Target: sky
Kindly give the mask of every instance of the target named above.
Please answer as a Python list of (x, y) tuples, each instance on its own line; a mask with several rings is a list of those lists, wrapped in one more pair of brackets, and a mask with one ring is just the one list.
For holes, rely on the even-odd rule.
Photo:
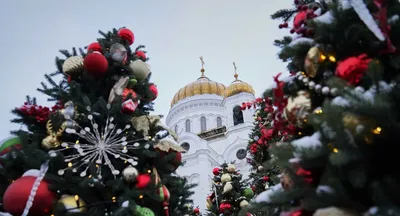
[(272, 77), (280, 72), (288, 73), (285, 69), (285, 65), (277, 58), (278, 48), (273, 46), (273, 41), (289, 34), (287, 29), (278, 29), (280, 22), (270, 19), (271, 14), (280, 9), (291, 8), (292, 0), (269, 1), (265, 0), (253, 0), (249, 1), (237, 0), (122, 0), (118, 1), (96, 0), (73, 0), (65, 1), (43, 0), (36, 1), (28, 0), (1, 0), (0, 5), (0, 45), (3, 50), (0, 54), (0, 103), (0, 140), (8, 136), (9, 131), (21, 127), (9, 122), (13, 117), (11, 110), (22, 105), (27, 95), (35, 96), (39, 104), (48, 105), (47, 98), (35, 90), (44, 79), (44, 74), (54, 72), (56, 68), (54, 58), (59, 55), (58, 50), (86, 46), (99, 37), (98, 30), (106, 31), (125, 26), (133, 31), (136, 39), (132, 47), (145, 44), (152, 71), (152, 80), (159, 88), (159, 96), (155, 101), (155, 112), (166, 116), (170, 108), (170, 103), (174, 95), (180, 88), (200, 77), (201, 63), (198, 56), (203, 56), (206, 70), (205, 75), (213, 80), (228, 85), (234, 80), (234, 69), (231, 62), (235, 61), (240, 79), (252, 85), (258, 96), (272, 83)]

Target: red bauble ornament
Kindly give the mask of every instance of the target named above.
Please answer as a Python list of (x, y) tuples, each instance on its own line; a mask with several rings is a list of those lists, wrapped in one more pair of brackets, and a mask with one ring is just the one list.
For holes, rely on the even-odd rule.
[(195, 208), (194, 211), (195, 214), (199, 214), (200, 212), (199, 208)]
[(129, 42), (129, 43), (131, 46), (134, 42), (134, 35), (132, 31), (126, 28), (123, 28), (118, 31), (118, 35), (123, 39)]
[(88, 48), (87, 46), (88, 53), (91, 53), (95, 51), (102, 53), (103, 53), (101, 45), (97, 42), (92, 42), (94, 43), (89, 44)]
[(136, 187), (139, 189), (143, 189), (147, 187), (151, 181), (151, 176), (148, 174), (139, 174), (136, 179), (137, 183), (136, 182)]
[(141, 59), (141, 60), (145, 60), (147, 58), (145, 53), (142, 51), (137, 51), (136, 50), (135, 55)]
[(215, 169), (214, 167), (212, 173), (215, 175), (219, 175), (220, 171), (220, 168), (216, 167)]
[(269, 177), (267, 176), (263, 176), (263, 180), (266, 181), (270, 180), (269, 179)]
[(365, 54), (361, 54), (361, 55), (354, 57), (350, 57), (342, 61), (338, 62), (336, 69), (336, 76), (337, 76), (347, 81), (351, 84), (353, 85), (357, 85), (361, 80), (368, 68), (368, 64), (370, 63), (371, 59)]
[(108, 68), (108, 62), (106, 58), (99, 52), (95, 51), (87, 55), (84, 59), (84, 67), (87, 72), (92, 75), (104, 75)]
[(242, 112), (244, 110), (246, 110), (247, 106), (245, 102), (243, 102), (241, 106), (241, 108)]
[(232, 207), (232, 205), (228, 203), (221, 203), (219, 209), (220, 213), (225, 213), (231, 209)]
[[(126, 87), (123, 91), (122, 96), (123, 100), (126, 100), (132, 98), (132, 99), (136, 99), (137, 97), (137, 95), (135, 91), (131, 89), (127, 88)], [(130, 98), (127, 97), (130, 96)]]
[[(7, 189), (4, 194), (3, 199), (3, 206), (5, 211), (13, 215), (17, 216), (22, 214), (34, 183), (37, 177), (30, 176), (26, 176), (18, 179), (11, 184)], [(46, 215), (50, 212), (52, 208), (53, 202), (56, 198), (56, 194), (48, 189), (49, 184), (45, 180), (41, 181), (35, 196), (34, 199), (33, 204), (29, 212), (29, 215)]]
[(153, 94), (153, 98), (150, 100), (153, 101), (158, 97), (158, 90), (156, 86), (157, 85), (151, 84), (149, 85), (149, 89), (152, 93)]
[(307, 11), (305, 10), (301, 10), (303, 11), (298, 12), (293, 21), (294, 30), (295, 29), (296, 29), (300, 28), (305, 21), (307, 17)]

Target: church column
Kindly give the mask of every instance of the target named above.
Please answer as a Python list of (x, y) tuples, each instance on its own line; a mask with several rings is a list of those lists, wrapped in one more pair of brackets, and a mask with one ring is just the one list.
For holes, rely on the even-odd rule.
[(194, 170), (194, 172), (198, 172), (200, 174), (199, 178), (199, 184), (196, 188), (196, 197), (195, 202), (194, 204), (199, 206), (202, 212), (206, 212), (206, 198), (211, 189), (210, 184), (210, 180), (209, 176), (211, 175), (212, 169), (211, 164), (209, 159), (209, 155), (207, 151), (200, 151), (197, 157), (197, 161), (198, 163), (196, 167), (199, 170)]

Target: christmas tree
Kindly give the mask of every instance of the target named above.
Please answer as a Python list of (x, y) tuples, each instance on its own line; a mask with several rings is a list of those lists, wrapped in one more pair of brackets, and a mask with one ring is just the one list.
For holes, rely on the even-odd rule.
[(213, 216), (221, 215), (228, 216), (235, 216), (239, 215), (240, 210), (246, 208), (249, 203), (249, 199), (253, 198), (254, 194), (253, 190), (247, 186), (246, 182), (242, 179), (242, 175), (238, 171), (233, 163), (229, 164), (225, 163), (218, 167), (214, 168), (212, 172), (214, 176), (212, 183), (212, 190), (211, 194), (207, 197), (206, 202), (207, 207), (208, 211), (206, 215)]
[(18, 116), (13, 121), (26, 127), (14, 132), (14, 136), (1, 142), (1, 159), (0, 180), (1, 212), (15, 216), (74, 215), (158, 215), (172, 215), (190, 204), (190, 186), (183, 178), (172, 175), (174, 171), (180, 166), (182, 149), (177, 143), (175, 134), (160, 123), (161, 116), (149, 114), (153, 109), (153, 101), (157, 98), (158, 92), (156, 85), (150, 82), (151, 72), (143, 46), (138, 46), (135, 50), (130, 47), (134, 42), (134, 34), (127, 27), (105, 33), (100, 31), (102, 37), (85, 49), (73, 50), (73, 52), (61, 51), (67, 59), (56, 58), (57, 72), (45, 76), (47, 83), (43, 83), (39, 91), (47, 96), (55, 105), (51, 108), (39, 105), (34, 98), (28, 97), (24, 105), (12, 111)]
[(242, 109), (247, 109), (253, 106), (257, 109), (254, 116), (254, 127), (249, 136), (248, 150), (250, 157), (246, 160), (251, 166), (251, 172), (249, 176), (249, 182), (256, 196), (273, 185), (277, 182), (276, 177), (280, 172), (279, 168), (277, 167), (268, 151), (269, 147), (280, 140), (286, 138), (279, 132), (281, 131), (275, 129), (272, 125), (274, 118), (274, 111), (271, 98), (266, 97), (264, 98), (258, 98), (254, 101), (248, 102), (242, 104)]
[(290, 131), (290, 141), (278, 143), (270, 148), (269, 152), (277, 158), (277, 164), (282, 168), (281, 183), (260, 194), (249, 209), (269, 215), (312, 215), (316, 216), (329, 215), (400, 215), (399, 206), (400, 171), (389, 166), (396, 163), (399, 125), (399, 103), (400, 87), (399, 83), (400, 61), (399, 53), (400, 43), (400, 23), (399, 19), (400, 3), (396, 0), (350, 0), (332, 1), (295, 0), (295, 9), (280, 10), (271, 17), (285, 21), (278, 27), (283, 28), (289, 27), (288, 21), (294, 20), (290, 31), (294, 36), (275, 41), (276, 45), (282, 48), (278, 57), (288, 64), (288, 69), (291, 73), (290, 77), (282, 79), (277, 75), (274, 80), (277, 86), (265, 92), (273, 96), (273, 103), (279, 114), (273, 125), (285, 125), (286, 131)]

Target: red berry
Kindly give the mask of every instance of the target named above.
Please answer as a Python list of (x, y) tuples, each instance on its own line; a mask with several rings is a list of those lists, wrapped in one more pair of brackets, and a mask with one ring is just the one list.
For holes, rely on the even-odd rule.
[(286, 22), (281, 25), (285, 28), (289, 27), (288, 26), (288, 23)]
[(283, 24), (279, 24), (279, 27), (280, 29), (283, 28)]
[(314, 6), (313, 9), (315, 11), (319, 9), (319, 7), (318, 6)]
[(291, 29), (290, 32), (292, 35), (295, 31), (295, 29)]
[(294, 4), (296, 4), (296, 6), (299, 2), (299, 0), (294, 0)]
[(308, 8), (308, 6), (307, 5), (303, 5), (302, 8), (302, 10), (307, 10)]
[(297, 8), (298, 10), (302, 10), (302, 5), (298, 5)]

